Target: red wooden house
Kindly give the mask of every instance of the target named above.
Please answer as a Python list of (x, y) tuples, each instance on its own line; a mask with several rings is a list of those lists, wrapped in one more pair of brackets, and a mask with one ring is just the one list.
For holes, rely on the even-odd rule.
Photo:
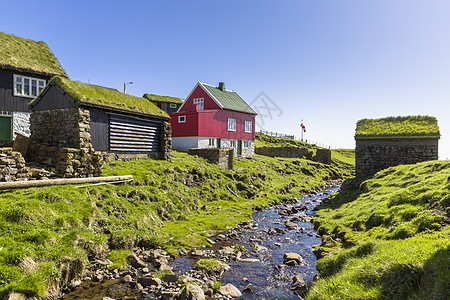
[(223, 82), (219, 83), (219, 87), (215, 87), (210, 85), (198, 82), (177, 112), (171, 114), (172, 135), (173, 149), (182, 151), (186, 151), (191, 148), (234, 148), (236, 156), (254, 156), (255, 126), (255, 117), (257, 113), (234, 91), (226, 90)]

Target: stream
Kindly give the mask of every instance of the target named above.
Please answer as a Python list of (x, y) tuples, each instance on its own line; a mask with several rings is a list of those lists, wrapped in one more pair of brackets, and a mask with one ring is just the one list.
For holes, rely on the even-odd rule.
[[(294, 275), (301, 275), (305, 282), (311, 282), (317, 272), (316, 267), (316, 258), (312, 251), (312, 247), (321, 243), (321, 239), (310, 222), (304, 222), (315, 213), (314, 208), (331, 194), (339, 190), (339, 186), (334, 186), (314, 195), (307, 195), (294, 204), (282, 204), (254, 213), (252, 225), (242, 231), (237, 239), (215, 244), (213, 248), (235, 244), (244, 246), (248, 252), (246, 258), (235, 262), (228, 262), (231, 268), (224, 273), (222, 285), (230, 283), (242, 291), (251, 282), (251, 291), (243, 292), (241, 299), (300, 299), (290, 290)], [(176, 259), (172, 264), (175, 273), (184, 273), (193, 267), (193, 262), (187, 257)], [(290, 252), (299, 253), (303, 259), (298, 266), (288, 266), (283, 263), (283, 255)], [(294, 219), (300, 219), (290, 229), (285, 225), (285, 221)], [(269, 228), (279, 228), (278, 233), (268, 234)]]

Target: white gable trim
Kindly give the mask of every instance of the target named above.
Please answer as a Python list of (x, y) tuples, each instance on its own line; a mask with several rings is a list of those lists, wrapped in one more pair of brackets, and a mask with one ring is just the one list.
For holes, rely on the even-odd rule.
[(213, 95), (211, 95), (202, 85), (205, 83), (197, 82), (197, 83), (186, 98), (186, 99), (177, 111), (177, 113), (182, 111), (181, 110), (184, 106), (184, 105), (189, 99), (189, 98), (199, 85), (205, 93), (222, 109), (223, 109), (223, 105), (221, 105)]

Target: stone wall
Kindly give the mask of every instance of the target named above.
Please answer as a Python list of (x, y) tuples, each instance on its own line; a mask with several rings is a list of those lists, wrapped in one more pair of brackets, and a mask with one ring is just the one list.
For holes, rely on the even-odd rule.
[(82, 177), (96, 177), (102, 175), (102, 154), (93, 150), (87, 151), (84, 149), (64, 148), (59, 151), (57, 164), (56, 169), (56, 175), (59, 177), (73, 177), (77, 178)]
[(6, 182), (15, 181), (26, 180), (32, 176), (30, 169), (25, 166), (25, 161), (20, 152), (14, 151), (10, 148), (0, 148), (0, 181), (8, 181)]
[(160, 159), (165, 159), (163, 160), (171, 161), (172, 143), (172, 130), (171, 126), (169, 122), (164, 122), (162, 123), (161, 132), (161, 155)]
[(407, 139), (383, 139), (357, 139), (355, 152), (356, 162), (356, 177), (364, 177), (372, 175), (381, 170), (394, 166), (404, 164), (414, 164), (420, 162), (438, 159), (438, 139), (425, 138)]
[(312, 151), (305, 148), (287, 147), (256, 147), (255, 149), (255, 153), (259, 155), (262, 155), (272, 157), (296, 158), (304, 158), (312, 160), (313, 156), (313, 152)]
[(90, 118), (89, 111), (77, 108), (68, 108), (66, 109), (58, 109), (38, 111), (33, 111), (30, 118), (30, 128), (31, 132), (30, 143), (56, 147), (57, 149), (68, 148), (74, 148), (79, 149), (92, 147), (91, 142), (91, 137), (89, 131), (89, 126)]
[(234, 148), (192, 148), (187, 152), (191, 155), (197, 155), (206, 159), (212, 163), (217, 163), (219, 167), (225, 170), (232, 170), (234, 166)]
[(30, 122), (31, 135), (30, 140), (30, 146), (27, 157), (29, 161), (37, 162), (55, 168), (57, 177), (83, 177), (100, 176), (102, 169), (102, 157), (101, 153), (94, 150), (91, 143), (90, 128), (90, 116), (89, 111), (78, 108), (68, 108), (66, 109), (59, 109), (39, 111), (33, 111), (31, 115)]

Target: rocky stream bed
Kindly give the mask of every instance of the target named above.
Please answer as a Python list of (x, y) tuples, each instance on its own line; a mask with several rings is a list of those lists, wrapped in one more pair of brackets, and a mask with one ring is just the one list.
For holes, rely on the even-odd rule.
[[(75, 281), (62, 299), (99, 299), (103, 300), (118, 299), (240, 299), (299, 299), (307, 291), (308, 285), (317, 277), (316, 258), (312, 251), (313, 246), (321, 243), (321, 239), (314, 229), (310, 221), (316, 207), (332, 193), (340, 188), (335, 186), (318, 193), (309, 195), (290, 203), (285, 203), (254, 213), (252, 221), (242, 222), (235, 228), (229, 228), (223, 233), (210, 238), (211, 247), (191, 250), (180, 249), (179, 258), (161, 249), (134, 252), (127, 257), (128, 269), (109, 271), (106, 267), (111, 261), (97, 261), (91, 265), (83, 281)], [(202, 267), (197, 261), (213, 261), (214, 268)]]

